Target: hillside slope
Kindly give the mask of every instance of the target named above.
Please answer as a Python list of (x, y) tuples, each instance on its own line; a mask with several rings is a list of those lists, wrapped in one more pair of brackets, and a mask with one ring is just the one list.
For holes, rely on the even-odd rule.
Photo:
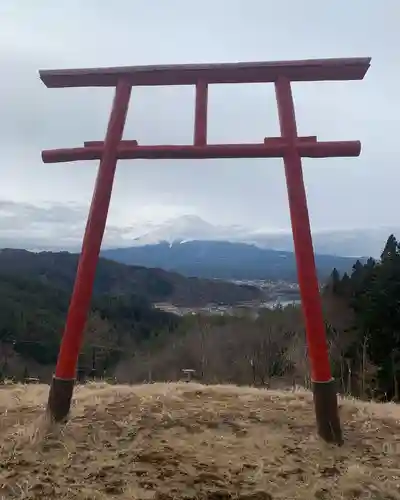
[[(199, 241), (195, 240), (171, 243), (165, 242), (150, 245), (104, 250), (101, 255), (109, 259), (126, 264), (160, 268), (180, 273), (186, 276), (195, 276), (203, 278), (235, 279), (239, 280), (246, 279), (285, 280), (291, 282), (297, 282), (296, 260), (293, 252), (282, 251), (260, 248), (254, 245), (242, 243), (235, 243), (224, 241)], [(323, 281), (327, 278), (335, 267), (341, 272), (350, 272), (354, 263), (353, 258), (316, 254), (315, 259), (319, 278)]]
[[(203, 306), (213, 302), (217, 303), (234, 304), (244, 301), (261, 299), (261, 292), (257, 288), (248, 286), (239, 286), (231, 283), (193, 278), (187, 278), (178, 274), (159, 269), (149, 269), (137, 266), (128, 266), (101, 258), (97, 267), (94, 294), (131, 294), (141, 296), (152, 302), (168, 302), (180, 306)], [(35, 253), (24, 250), (4, 249), (0, 251), (0, 275), (39, 279), (42, 283), (71, 292), (75, 278), (78, 260), (78, 255), (65, 252), (45, 252)]]
[(398, 406), (390, 404), (371, 404), (345, 400), (341, 402), (341, 413), (345, 434), (345, 445), (340, 448), (330, 447), (316, 438), (311, 394), (304, 392), (293, 393), (224, 386), (203, 386), (195, 384), (160, 384), (137, 386), (108, 386), (104, 384), (77, 387), (71, 418), (65, 426), (49, 426), (44, 417), (44, 407), (48, 392), (48, 386), (5, 386), (0, 391), (0, 408), (2, 415), (0, 458), (0, 495), (8, 499), (95, 499), (118, 498), (122, 499), (249, 500), (302, 500), (363, 499), (398, 500), (400, 446), (398, 422), (400, 411)]
[[(0, 273), (0, 377), (16, 377), (19, 381), (26, 371), (26, 376), (39, 377), (46, 382), (51, 376), (51, 368), (56, 361), (60, 341), (66, 318), (70, 295), (66, 290), (33, 278), (29, 279), (23, 276), (5, 275)], [(165, 332), (171, 333), (179, 324), (179, 317), (155, 309), (143, 298), (130, 294), (114, 297), (106, 294), (93, 297), (85, 332), (84, 344), (79, 360), (79, 370), (87, 374), (93, 369), (93, 359), (95, 346), (102, 346), (101, 350), (96, 350), (96, 368), (101, 371), (111, 369), (117, 362), (121, 353), (133, 345), (137, 345), (155, 335)]]

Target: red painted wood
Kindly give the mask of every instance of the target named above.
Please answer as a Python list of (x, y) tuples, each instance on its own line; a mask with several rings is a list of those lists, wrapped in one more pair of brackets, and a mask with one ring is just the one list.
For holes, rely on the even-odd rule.
[(118, 145), (122, 138), (131, 92), (131, 86), (122, 80), (117, 86), (104, 144), (103, 156), (101, 160), (87, 223), (73, 291), (55, 372), (55, 377), (63, 379), (74, 379), (76, 374), (76, 368), (83, 337), (83, 333), (90, 305), (95, 274), (109, 207), (117, 161), (117, 151)]
[(208, 85), (203, 82), (198, 82), (196, 86), (195, 109), (194, 139), (194, 145), (199, 146), (203, 146), (207, 144), (207, 117), (208, 95)]
[[(100, 147), (104, 147), (104, 141), (86, 141), (84, 142), (84, 146), (85, 148)], [(121, 140), (119, 143), (120, 146), (130, 146), (134, 147), (139, 145), (137, 140)]]
[[(264, 138), (264, 144), (279, 144), (287, 142), (284, 138), (280, 137), (268, 137)], [(297, 137), (296, 140), (299, 143), (304, 143), (311, 142), (316, 143), (317, 141), (317, 136), (304, 136), (302, 137)]]
[(279, 77), (283, 76), (293, 81), (355, 80), (362, 80), (370, 65), (370, 58), (343, 58), (339, 59), (331, 59), (291, 61), (256, 62), (207, 64), (167, 65), (122, 67), (43, 70), (39, 71), (39, 76), (47, 87), (115, 86), (121, 77), (126, 78), (133, 86), (174, 85), (195, 85), (201, 81), (208, 84), (217, 83), (238, 83), (275, 82)]
[[(117, 159), (189, 159), (224, 158), (282, 158), (286, 149), (284, 141), (280, 143), (272, 141), (271, 143), (251, 144), (213, 145), (199, 146), (184, 145), (164, 146), (133, 146), (122, 143), (117, 149)], [(314, 158), (335, 157), (354, 157), (359, 156), (361, 149), (360, 141), (324, 142), (314, 143), (306, 141), (298, 143), (298, 150), (301, 156)], [(58, 163), (62, 162), (98, 160), (102, 157), (104, 147), (100, 146), (52, 150), (46, 150), (42, 152), (43, 163)]]
[(316, 382), (325, 382), (332, 379), (320, 296), (316, 270), (305, 188), (303, 178), (301, 157), (298, 150), (297, 139), (297, 129), (290, 81), (282, 77), (275, 84), (281, 134), (290, 145), (287, 149), (284, 156), (284, 163), (294, 244), (302, 306), (305, 319), (308, 348), (311, 367), (312, 380)]

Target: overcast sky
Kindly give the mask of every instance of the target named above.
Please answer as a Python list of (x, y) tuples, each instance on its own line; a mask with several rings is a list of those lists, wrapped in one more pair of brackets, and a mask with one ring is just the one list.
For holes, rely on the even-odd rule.
[[(300, 135), (318, 135), (321, 140), (361, 139), (363, 147), (361, 157), (352, 159), (304, 160), (304, 171), (313, 229), (346, 228), (397, 224), (400, 177), (400, 81), (400, 59), (400, 0), (338, 0), (334, 2), (281, 0), (184, 0), (70, 0), (62, 2), (51, 0), (0, 0), (0, 64), (0, 132), (1, 150), (0, 173), (0, 238), (19, 237), (22, 241), (29, 236), (77, 239), (81, 237), (97, 169), (96, 162), (43, 165), (40, 154), (42, 149), (77, 146), (88, 140), (102, 140), (113, 94), (112, 89), (46, 89), (38, 77), (38, 69), (152, 64), (225, 62), (364, 56), (372, 56), (372, 65), (364, 81), (296, 84), (294, 90)], [(126, 161), (119, 164), (110, 211), (108, 236), (116, 241), (130, 230), (184, 214), (196, 214), (213, 223), (240, 224), (256, 228), (286, 228), (290, 226), (282, 161), (273, 159), (256, 160), (162, 161)], [(209, 101), (209, 142), (262, 141), (264, 137), (278, 135), (277, 115), (272, 84), (217, 86), (211, 87)], [(190, 87), (134, 88), (125, 136), (143, 143), (190, 143), (192, 139), (194, 89)]]

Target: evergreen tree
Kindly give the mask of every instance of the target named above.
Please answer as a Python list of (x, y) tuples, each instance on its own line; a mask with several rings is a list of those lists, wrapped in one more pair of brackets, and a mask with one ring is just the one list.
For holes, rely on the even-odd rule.
[(381, 255), (381, 261), (384, 262), (384, 261), (392, 259), (398, 256), (399, 250), (398, 242), (393, 234), (391, 234), (388, 239), (386, 243), (383, 251)]
[(341, 283), (340, 279), (340, 275), (337, 269), (335, 268), (334, 268), (331, 274), (330, 278), (330, 282), (332, 289), (333, 293), (338, 294), (340, 293), (340, 287)]

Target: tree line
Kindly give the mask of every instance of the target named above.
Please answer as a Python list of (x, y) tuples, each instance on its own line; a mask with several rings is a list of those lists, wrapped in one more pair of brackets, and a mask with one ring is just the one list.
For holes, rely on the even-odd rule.
[(343, 352), (348, 367), (347, 371), (356, 371), (361, 383), (358, 391), (363, 395), (391, 400), (399, 401), (400, 364), (400, 244), (394, 235), (389, 236), (379, 260), (369, 258), (364, 265), (358, 260), (353, 267), (351, 275), (345, 273), (341, 276), (334, 268), (325, 293), (330, 296), (346, 310), (351, 313), (347, 319), (347, 324), (340, 334), (343, 342), (347, 344)]

